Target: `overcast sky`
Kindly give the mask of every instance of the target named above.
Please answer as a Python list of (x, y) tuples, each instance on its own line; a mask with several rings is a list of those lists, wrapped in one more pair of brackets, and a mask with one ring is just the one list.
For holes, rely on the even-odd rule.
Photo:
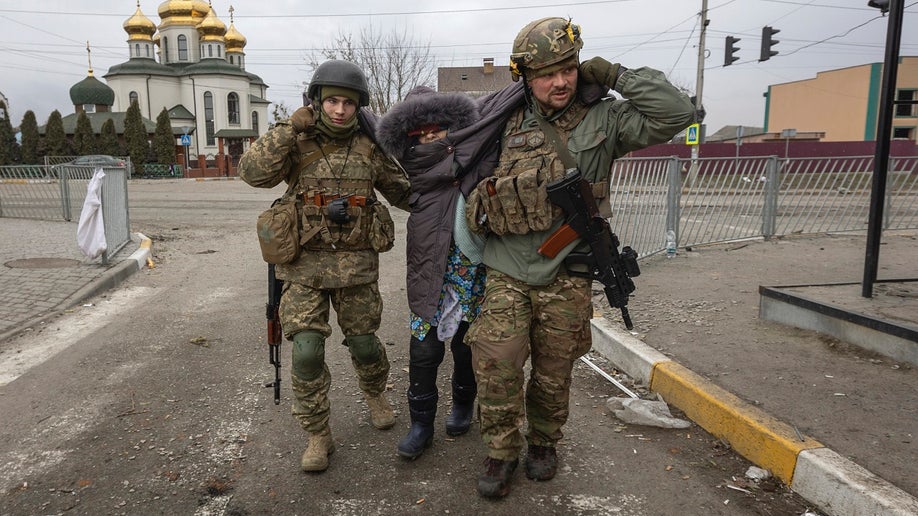
[[(629, 67), (649, 66), (664, 71), (674, 83), (695, 93), (702, 0), (624, 0), (556, 2), (549, 0), (490, 0), (444, 1), (390, 0), (315, 2), (296, 0), (212, 0), (216, 14), (229, 26), (229, 5), (234, 7), (235, 26), (246, 38), (247, 70), (260, 76), (268, 86), (268, 100), (295, 107), (301, 104), (302, 83), (310, 78), (306, 57), (331, 44), (337, 34), (356, 34), (368, 26), (380, 32), (405, 31), (430, 48), (438, 66), (474, 66), (491, 56), (497, 64), (506, 65), (514, 36), (529, 21), (548, 16), (569, 17), (581, 26), (585, 45), (581, 54), (583, 59), (597, 55)], [(702, 96), (707, 110), (708, 133), (730, 124), (762, 126), (768, 85), (814, 78), (819, 71), (884, 61), (887, 18), (881, 18), (878, 10), (867, 6), (867, 0), (709, 0)], [(136, 10), (136, 0), (0, 0), (0, 90), (9, 100), (13, 125), (18, 125), (25, 111), (32, 109), (41, 125), (55, 108), (65, 115), (73, 112), (68, 89), (87, 75), (86, 40), (90, 41), (95, 76), (102, 79), (109, 67), (128, 60), (127, 37), (121, 25)], [(918, 56), (918, 0), (907, 0), (900, 54)], [(758, 63), (761, 29), (767, 24), (779, 30), (778, 55), (766, 62)], [(740, 61), (724, 68), (725, 36), (740, 37)], [(162, 1), (140, 0), (141, 11), (158, 25), (157, 10)]]

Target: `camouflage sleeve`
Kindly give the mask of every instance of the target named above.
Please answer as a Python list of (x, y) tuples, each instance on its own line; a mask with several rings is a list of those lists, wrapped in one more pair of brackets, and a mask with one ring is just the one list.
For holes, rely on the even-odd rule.
[(271, 188), (285, 180), (293, 167), (296, 147), (296, 136), (288, 121), (282, 121), (254, 142), (241, 158), (238, 167), (239, 176), (249, 185), (261, 188)]
[(409, 211), (410, 185), (409, 181), (405, 172), (379, 148), (377, 146), (373, 152), (373, 160), (380, 165), (376, 177), (374, 188), (380, 192), (392, 206), (394, 206), (405, 211)]

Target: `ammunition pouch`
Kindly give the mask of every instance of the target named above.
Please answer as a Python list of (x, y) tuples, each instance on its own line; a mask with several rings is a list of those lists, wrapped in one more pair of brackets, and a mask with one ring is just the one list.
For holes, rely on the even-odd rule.
[(488, 179), (479, 184), (469, 197), (466, 209), (466, 219), (471, 229), (480, 233), (485, 220), (489, 230), (497, 235), (512, 234), (526, 234), (533, 231), (544, 231), (550, 228), (554, 218), (561, 215), (560, 209), (549, 203), (546, 189), (548, 173), (543, 174), (534, 168), (523, 171), (520, 175)]
[(394, 224), (386, 207), (381, 202), (369, 202), (364, 205), (351, 205), (346, 197), (341, 197), (323, 205), (303, 203), (300, 219), (301, 223), (300, 242), (303, 248), (314, 251), (334, 249), (349, 250), (361, 250), (372, 249), (377, 252), (384, 252), (393, 248), (395, 237)]
[(270, 208), (261, 213), (257, 219), (257, 232), (263, 258), (267, 263), (278, 264), (284, 264), (292, 262), (298, 258), (300, 250), (300, 245), (297, 210), (297, 203), (293, 200), (276, 199)]

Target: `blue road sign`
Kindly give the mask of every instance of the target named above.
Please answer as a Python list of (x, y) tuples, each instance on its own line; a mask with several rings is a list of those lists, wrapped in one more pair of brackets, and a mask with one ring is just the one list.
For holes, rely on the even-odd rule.
[(699, 140), (700, 124), (696, 123), (689, 126), (686, 131), (686, 145), (695, 145), (699, 144)]
[(190, 135), (184, 133), (181, 137), (181, 145), (186, 146), (190, 146), (191, 142), (191, 140)]

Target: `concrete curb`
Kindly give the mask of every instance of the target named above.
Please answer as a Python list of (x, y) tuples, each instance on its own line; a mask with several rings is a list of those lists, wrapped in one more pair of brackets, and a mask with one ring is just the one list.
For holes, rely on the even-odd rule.
[(64, 300), (53, 310), (28, 322), (21, 327), (0, 334), (0, 342), (15, 337), (30, 328), (52, 319), (85, 300), (117, 286), (133, 274), (142, 269), (151, 255), (152, 243), (151, 239), (140, 233), (133, 234), (141, 241), (139, 247), (128, 259), (122, 260), (104, 272), (101, 277), (88, 283)]
[(828, 514), (837, 515), (918, 515), (918, 499), (836, 453), (815, 440), (800, 434), (795, 427), (780, 421), (684, 367), (602, 318), (591, 320), (593, 349), (604, 355), (625, 373), (661, 395), (667, 402), (680, 409), (697, 424), (715, 436), (727, 442), (739, 453), (758, 466), (769, 470), (796, 492)]

